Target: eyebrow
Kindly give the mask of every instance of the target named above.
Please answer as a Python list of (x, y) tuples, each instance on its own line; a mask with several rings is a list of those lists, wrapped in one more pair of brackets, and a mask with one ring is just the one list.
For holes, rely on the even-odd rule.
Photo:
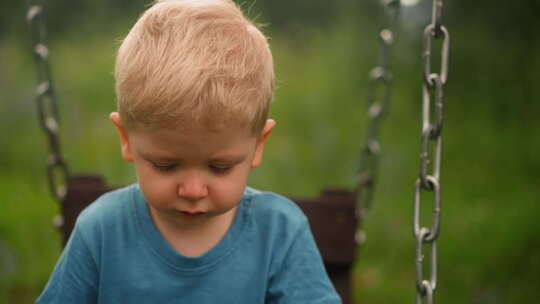
[[(214, 157), (209, 159), (210, 162), (215, 163), (228, 163), (237, 164), (243, 162), (247, 157), (247, 155), (225, 155), (221, 156)], [(148, 161), (157, 162), (169, 163), (170, 162), (178, 162), (178, 159), (165, 156), (152, 156), (151, 153), (147, 153), (138, 149), (138, 154), (144, 159)]]
[(168, 162), (172, 162), (176, 161), (176, 159), (164, 156), (152, 156), (151, 153), (147, 154), (146, 152), (139, 150), (136, 152), (144, 159), (148, 161)]
[(235, 164), (243, 162), (246, 158), (246, 155), (238, 155), (240, 156), (234, 155), (228, 155), (224, 156), (221, 156), (213, 158), (210, 159), (211, 162), (224, 163), (233, 163)]

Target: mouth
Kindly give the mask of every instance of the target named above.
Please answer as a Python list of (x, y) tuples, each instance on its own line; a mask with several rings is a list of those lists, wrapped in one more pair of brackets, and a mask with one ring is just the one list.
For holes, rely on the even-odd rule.
[(181, 211), (181, 213), (185, 215), (194, 217), (199, 216), (205, 214), (205, 212), (197, 211)]

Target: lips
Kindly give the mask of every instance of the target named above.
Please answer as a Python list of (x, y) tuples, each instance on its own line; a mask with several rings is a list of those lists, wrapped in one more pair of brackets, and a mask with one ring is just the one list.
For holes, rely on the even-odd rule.
[(199, 216), (205, 213), (206, 212), (196, 211), (181, 211), (182, 214), (189, 216)]

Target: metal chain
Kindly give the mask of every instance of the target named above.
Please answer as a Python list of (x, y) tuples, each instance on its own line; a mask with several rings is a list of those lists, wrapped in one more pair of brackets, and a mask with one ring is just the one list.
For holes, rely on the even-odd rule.
[[(385, 14), (390, 16), (384, 16), (379, 35), (380, 51), (378, 61), (378, 65), (369, 72), (369, 81), (367, 91), (368, 119), (368, 123), (364, 145), (361, 152), (357, 174), (357, 182), (355, 190), (358, 196), (358, 201), (360, 205), (357, 208), (357, 215), (359, 219), (364, 219), (371, 208), (372, 203), (380, 153), (380, 147), (378, 139), (382, 121), (391, 106), (391, 92), (392, 74), (390, 70), (390, 51), (393, 44), (395, 35), (394, 30), (396, 26), (399, 15), (400, 7), (400, 0), (383, 0), (382, 3), (385, 8)], [(358, 245), (364, 244), (366, 240), (366, 234), (360, 226), (356, 234), (356, 241)], [(379, 95), (382, 89), (382, 99)]]
[[(423, 83), (422, 87), (423, 93), (421, 148), (420, 159), (420, 175), (415, 184), (413, 226), (414, 235), (416, 240), (416, 287), (417, 291), (416, 304), (424, 303), (424, 299), (428, 304), (433, 304), (433, 294), (437, 286), (437, 246), (436, 242), (439, 234), (441, 209), (441, 190), (440, 177), (443, 141), (442, 140), (443, 116), (443, 90), (447, 80), (449, 51), (450, 42), (448, 31), (442, 24), (442, 14), (443, 0), (433, 0), (433, 6), (432, 23), (426, 26), (424, 33), (422, 58), (423, 70)], [(433, 211), (431, 228), (425, 227), (420, 224), (421, 210), (421, 191), (433, 192)], [(431, 48), (433, 39), (442, 39), (441, 60), (440, 73), (431, 72)], [(428, 246), (430, 250), (429, 261), (429, 279), (424, 279), (424, 262), (423, 245)], [(435, 144), (434, 155), (430, 155), (430, 142)], [(434, 107), (434, 121), (430, 120), (432, 102)], [(433, 163), (431, 172), (427, 172), (431, 163)]]
[(29, 25), (32, 38), (32, 45), (37, 65), (37, 77), (38, 83), (35, 90), (40, 126), (47, 136), (50, 152), (48, 157), (47, 170), (47, 177), (50, 190), (54, 198), (59, 201), (63, 200), (66, 194), (69, 173), (67, 165), (63, 158), (60, 147), (58, 110), (55, 93), (52, 81), (49, 63), (49, 52), (46, 43), (46, 38), (44, 8), (43, 4), (30, 3), (26, 18)]

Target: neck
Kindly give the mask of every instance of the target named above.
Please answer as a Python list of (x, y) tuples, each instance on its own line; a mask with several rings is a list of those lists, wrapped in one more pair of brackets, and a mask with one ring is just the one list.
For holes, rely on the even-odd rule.
[(217, 245), (225, 236), (232, 225), (238, 207), (236, 207), (223, 214), (214, 217), (201, 219), (201, 221), (195, 221), (191, 223), (187, 223), (164, 217), (150, 207), (151, 217), (158, 230), (167, 242), (179, 253), (188, 257), (197, 257), (202, 255)]

